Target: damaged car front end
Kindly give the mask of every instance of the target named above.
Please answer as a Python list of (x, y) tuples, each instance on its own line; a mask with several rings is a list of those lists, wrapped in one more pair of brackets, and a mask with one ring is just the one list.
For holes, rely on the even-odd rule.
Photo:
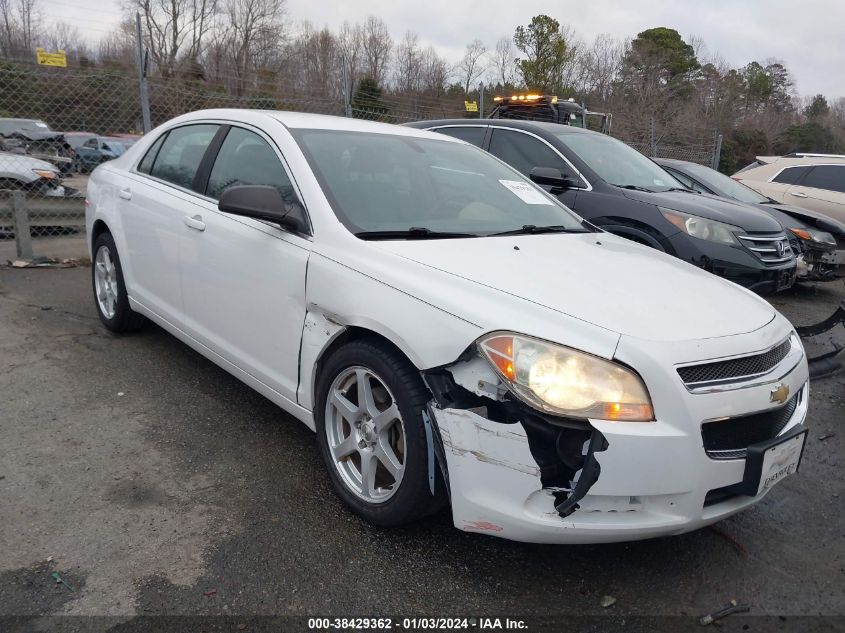
[[(760, 458), (775, 447), (789, 445), (785, 475), (795, 471), (804, 441), (808, 394), (808, 372), (801, 343), (786, 320), (779, 316), (764, 329), (715, 341), (661, 342), (621, 336), (612, 362), (594, 358), (618, 379), (605, 392), (619, 402), (586, 401), (594, 395), (595, 373), (577, 365), (589, 356), (575, 352), (560, 356), (529, 359), (530, 366), (520, 366), (521, 349), (499, 355), (488, 346), (492, 336), (483, 337), (454, 364), (424, 373), (433, 396), (428, 412), (436, 427), (434, 450), (450, 492), (454, 523), (457, 528), (521, 541), (551, 543), (590, 543), (634, 540), (682, 533), (713, 523), (758, 502), (778, 480), (767, 466), (764, 473)], [(577, 399), (582, 414), (563, 414), (560, 403)], [(528, 390), (509, 380), (509, 373), (524, 374)], [(735, 349), (758, 349), (756, 353), (736, 356)], [(539, 396), (556, 401), (558, 406), (548, 406)], [(494, 344), (511, 339), (494, 334)]]

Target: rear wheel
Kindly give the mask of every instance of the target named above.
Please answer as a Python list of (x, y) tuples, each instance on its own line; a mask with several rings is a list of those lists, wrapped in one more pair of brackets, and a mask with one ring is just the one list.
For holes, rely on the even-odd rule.
[(105, 231), (97, 237), (93, 245), (94, 259), (92, 263), (92, 283), (97, 311), (101, 321), (110, 330), (116, 332), (134, 331), (143, 326), (146, 321), (143, 316), (133, 311), (129, 305), (120, 259), (112, 235)]
[(378, 341), (358, 340), (343, 346), (327, 360), (320, 377), (315, 412), (318, 440), (323, 458), (337, 494), (358, 514), (377, 525), (395, 526), (407, 523), (437, 509), (442, 502), (442, 495), (432, 496), (428, 479), (428, 445), (421, 413), (430, 397), (416, 369), (401, 353)]

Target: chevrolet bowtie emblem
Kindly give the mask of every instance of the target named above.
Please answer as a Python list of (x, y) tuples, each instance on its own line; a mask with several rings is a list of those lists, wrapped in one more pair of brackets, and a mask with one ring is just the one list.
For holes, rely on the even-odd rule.
[(789, 386), (779, 382), (776, 386), (771, 389), (770, 394), (770, 402), (782, 404), (786, 402), (789, 396), (790, 390)]

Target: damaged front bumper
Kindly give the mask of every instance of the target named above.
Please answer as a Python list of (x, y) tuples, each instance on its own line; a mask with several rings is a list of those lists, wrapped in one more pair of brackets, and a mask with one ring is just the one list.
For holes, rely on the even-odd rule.
[[(512, 400), (497, 404), (486, 398), (454, 399), (455, 389), (445, 389), (427, 377), (435, 397), (428, 409), (439, 435), (436, 450), (450, 493), (455, 527), (518, 541), (541, 543), (590, 543), (628, 541), (687, 532), (713, 523), (758, 502), (769, 491), (750, 497), (740, 491), (746, 468), (745, 458), (714, 458), (704, 449), (702, 425), (707, 420), (731, 418), (778, 408), (770, 401), (774, 384), (786, 386), (796, 402), (776, 436), (786, 436), (803, 428), (808, 408), (808, 376), (800, 345), (767, 380), (733, 389), (720, 389), (692, 394), (672, 372), (659, 376), (643, 371), (655, 403), (656, 421), (643, 423), (590, 420), (569, 422), (552, 419)], [(660, 350), (648, 344), (654, 367), (662, 364), (659, 356), (673, 354), (669, 345)], [(641, 347), (621, 344), (619, 350), (631, 360), (642, 355)], [(491, 388), (480, 381), (479, 388)]]

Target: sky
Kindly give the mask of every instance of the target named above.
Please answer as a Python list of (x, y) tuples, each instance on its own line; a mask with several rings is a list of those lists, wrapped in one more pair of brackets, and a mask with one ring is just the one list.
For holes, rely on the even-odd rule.
[[(360, 21), (370, 14), (382, 17), (397, 40), (408, 30), (416, 31), (422, 44), (431, 44), (451, 61), (457, 61), (469, 41), (479, 37), (490, 49), (502, 35), (512, 36), (516, 25), (529, 23), (532, 16), (544, 13), (572, 26), (581, 38), (590, 43), (597, 34), (608, 33), (620, 38), (634, 37), (642, 30), (658, 26), (674, 28), (686, 39), (695, 35), (703, 40), (709, 52), (717, 54), (732, 67), (740, 67), (753, 60), (775, 59), (783, 62), (792, 74), (797, 92), (802, 95), (825, 94), (829, 100), (845, 96), (845, 39), (842, 34), (845, 23), (845, 0), (607, 0), (596, 0), (552, 3), (548, 0), (424, 0), (287, 0), (287, 17), (294, 25), (306, 19), (319, 27), (327, 26), (335, 30), (345, 21)], [(39, 0), (46, 18), (66, 21), (78, 27), (85, 38), (92, 42), (109, 33), (121, 18), (120, 0)]]

